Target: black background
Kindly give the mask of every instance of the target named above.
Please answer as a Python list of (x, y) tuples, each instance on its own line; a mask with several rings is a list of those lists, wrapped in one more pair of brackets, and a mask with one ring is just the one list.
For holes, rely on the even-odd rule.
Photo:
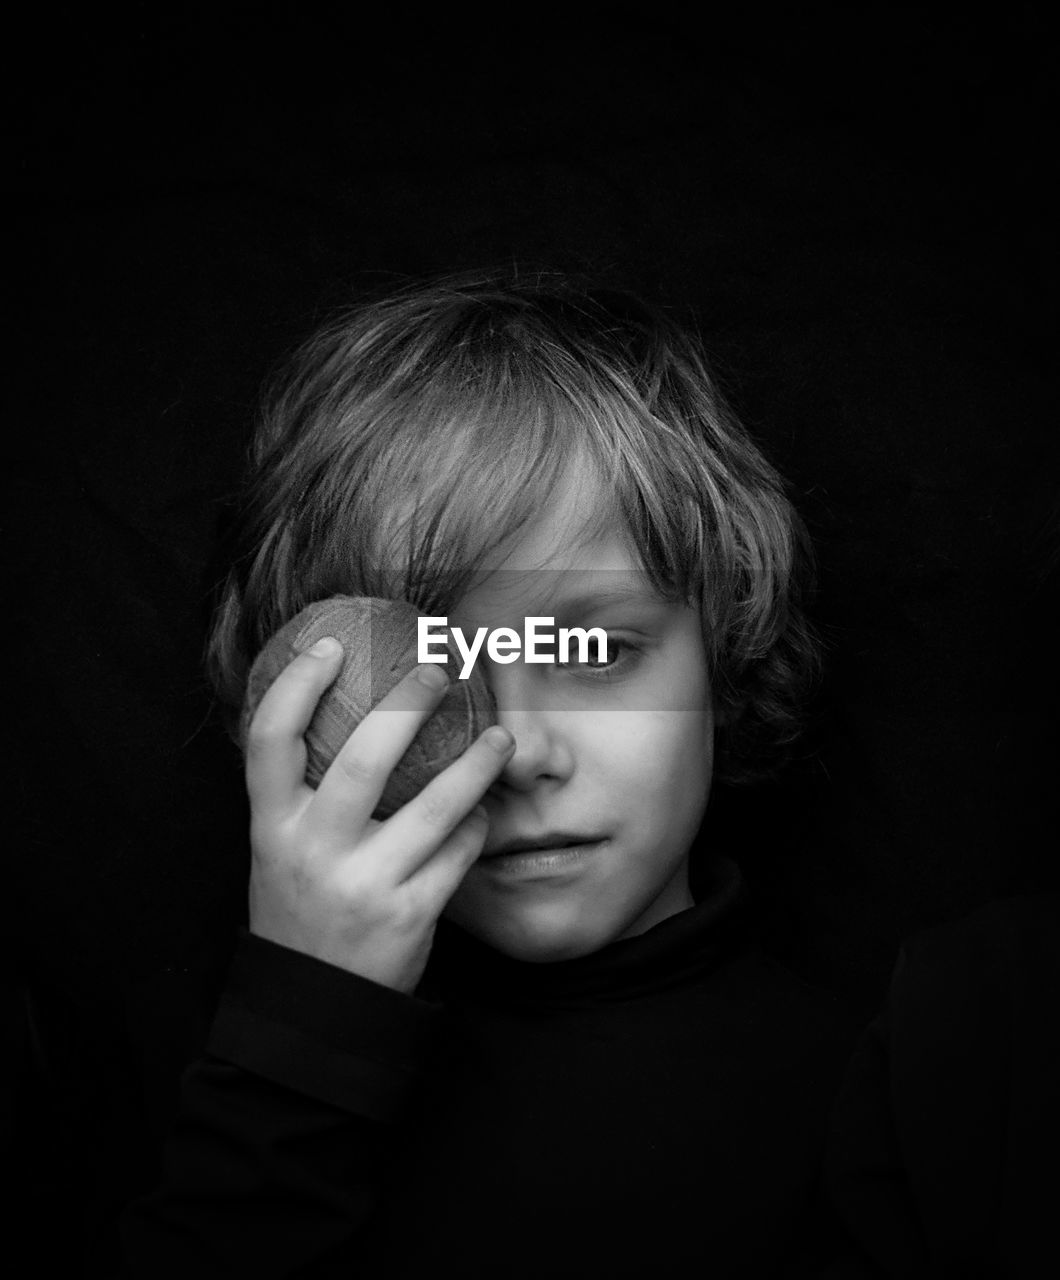
[(1053, 387), (1052, 46), (1042, 5), (1010, 5), (986, 17), (931, 6), (688, 12), (662, 5), (580, 21), (544, 9), (483, 21), (301, 11), (285, 23), (186, 8), (165, 18), (142, 6), (117, 17), (55, 11), (9, 47), (8, 278), (15, 301), (7, 407), (10, 684), (15, 829), (5, 903), (11, 949), (12, 1107), (34, 1206), (74, 1193), (90, 1224), (148, 1179), (180, 1066), (199, 1043), (243, 901), (247, 853), (239, 763), (213, 718), (200, 664), (222, 507), (239, 468), (262, 380), (298, 339), (364, 288), (425, 271), (516, 261), (589, 270), (665, 304), (698, 323), (725, 387), (757, 437), (788, 477), (819, 549), (820, 589), (815, 615), (828, 643), (828, 667), (804, 758), (782, 784), (718, 800), (717, 831), (744, 861), (784, 958), (867, 1015), (882, 998), (899, 939), (999, 896), (1056, 887), (1058, 437)]

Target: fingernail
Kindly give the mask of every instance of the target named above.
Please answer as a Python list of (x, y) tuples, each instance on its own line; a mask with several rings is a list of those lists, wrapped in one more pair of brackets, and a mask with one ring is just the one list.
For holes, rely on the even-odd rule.
[(500, 726), (494, 726), (487, 730), (484, 736), (489, 745), (501, 754), (508, 752), (514, 745), (514, 739), (510, 732)]
[(421, 683), (433, 690), (440, 690), (448, 684), (448, 678), (440, 666), (423, 664), (417, 670), (416, 677)]
[(330, 656), (337, 652), (339, 647), (339, 643), (334, 637), (323, 637), (314, 643), (307, 651), (311, 655), (319, 657)]

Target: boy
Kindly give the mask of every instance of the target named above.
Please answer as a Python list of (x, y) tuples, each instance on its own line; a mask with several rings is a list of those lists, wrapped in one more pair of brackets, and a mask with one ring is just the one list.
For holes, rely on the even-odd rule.
[(769, 767), (790, 743), (816, 653), (799, 607), (800, 528), (776, 475), (720, 400), (695, 342), (640, 303), (559, 280), (481, 277), (431, 283), (365, 306), (310, 343), (272, 399), (255, 443), (237, 556), (218, 615), (210, 658), (220, 696), (237, 714), (252, 658), (275, 630), (311, 601), (339, 594), (403, 598), (469, 634), (551, 616), (557, 626), (604, 628), (608, 646), (593, 662), (484, 662), (499, 721), (405, 807), (381, 822), (371, 817), (389, 774), (442, 696), (437, 666), (420, 666), (360, 723), (315, 791), (306, 786), (303, 733), (339, 665), (339, 645), (324, 641), (292, 661), (260, 702), (246, 745), (252, 855), (250, 916), (206, 1057), (187, 1074), (182, 1122), (168, 1149), (166, 1182), (126, 1222), (127, 1257), (135, 1274), (412, 1275), (437, 1265), (468, 1275), (673, 1275), (698, 1266), (720, 1275), (798, 1274), (816, 1261), (812, 1205), (825, 1113), (848, 1041), (832, 1002), (783, 971), (754, 945), (736, 867), (712, 847), (704, 821), (713, 778), (737, 782)]

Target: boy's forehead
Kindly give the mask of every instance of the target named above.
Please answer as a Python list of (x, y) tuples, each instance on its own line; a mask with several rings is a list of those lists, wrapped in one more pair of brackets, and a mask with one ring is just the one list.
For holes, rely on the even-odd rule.
[(525, 617), (574, 615), (592, 608), (659, 603), (661, 599), (645, 571), (634, 567), (628, 569), (583, 567), (566, 569), (547, 568), (503, 569), (481, 574), (473, 586), (454, 606), (451, 612), (465, 614), (481, 611), (509, 613)]
[(579, 460), (567, 468), (535, 519), (525, 526), (499, 550), (492, 562), (480, 565), (481, 570), (523, 571), (542, 569), (561, 571), (586, 570), (620, 571), (635, 568), (637, 560), (630, 547), (624, 530), (612, 513), (613, 507), (594, 468)]
[(555, 615), (565, 609), (573, 611), (592, 604), (624, 603), (659, 598), (624, 528), (615, 519), (606, 517), (594, 484), (579, 486), (567, 485), (537, 519), (499, 552), (492, 562), (481, 565), (460, 605), (466, 608), (508, 609), (525, 614)]

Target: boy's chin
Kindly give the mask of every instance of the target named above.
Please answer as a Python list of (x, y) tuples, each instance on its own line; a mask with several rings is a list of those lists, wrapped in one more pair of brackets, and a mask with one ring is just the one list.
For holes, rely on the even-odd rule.
[(481, 920), (454, 911), (450, 916), (453, 922), (480, 941), (513, 959), (530, 963), (544, 964), (579, 958), (599, 950), (619, 936), (623, 930), (617, 922), (612, 929), (600, 922), (574, 918), (562, 911), (538, 911), (506, 917), (494, 915), (489, 920)]

